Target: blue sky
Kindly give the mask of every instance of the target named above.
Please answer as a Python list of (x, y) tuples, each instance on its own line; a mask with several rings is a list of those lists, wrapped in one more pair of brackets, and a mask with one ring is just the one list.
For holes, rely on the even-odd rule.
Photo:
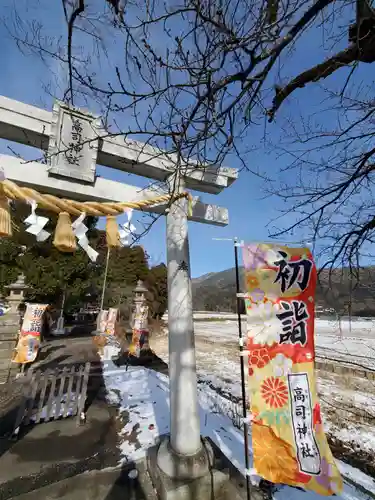
[[(214, 241), (213, 238), (231, 238), (235, 237), (248, 241), (256, 241), (269, 240), (267, 224), (278, 215), (279, 201), (273, 198), (264, 198), (263, 181), (250, 173), (242, 172), (238, 180), (228, 189), (216, 196), (202, 194), (202, 200), (229, 207), (230, 225), (224, 229), (196, 223), (189, 223), (191, 266), (193, 278), (205, 273), (219, 271), (233, 266), (233, 247), (229, 241)], [(46, 84), (51, 81), (51, 75), (47, 66), (35, 57), (25, 56), (20, 52), (13, 40), (10, 39), (4, 26), (0, 22), (0, 36), (3, 55), (0, 77), (0, 94), (27, 103), (51, 109), (53, 99), (45, 91)], [(266, 170), (269, 176), (275, 177), (279, 169), (286, 166), (286, 159), (278, 159), (267, 150), (262, 141), (265, 123), (261, 123), (252, 130), (252, 142), (258, 146), (246, 159), (251, 167)], [(285, 105), (285, 112), (310, 115), (315, 114), (324, 95), (322, 90), (317, 86), (312, 86), (307, 90), (298, 91)], [(293, 55), (293, 63), (287, 68), (290, 75), (296, 74), (306, 67), (306, 53), (308, 53), (308, 66), (320, 60), (323, 53), (326, 57), (330, 51), (321, 49), (314, 41), (313, 32)], [(165, 221), (161, 218), (142, 242), (154, 262), (165, 261)], [(98, 171), (101, 175), (116, 180), (143, 186), (144, 180), (125, 174), (98, 167)], [(62, 13), (55, 7), (48, 17), (48, 30), (50, 34), (62, 33), (64, 28)], [(24, 15), (38, 15), (41, 21), (47, 21), (46, 12), (43, 8), (43, 1), (30, 8)], [(275, 138), (281, 133), (279, 124), (283, 121), (278, 118), (275, 124), (267, 125), (266, 132)], [(347, 73), (343, 70), (325, 82), (334, 86), (340, 83)], [(4, 141), (0, 141), (0, 153), (10, 154)], [(327, 114), (320, 116), (323, 124), (335, 118)], [(54, 78), (51, 90), (59, 94)], [(16, 145), (15, 149), (23, 154), (25, 150)], [(300, 233), (295, 236), (299, 238), (307, 237), (307, 234)], [(234, 162), (230, 167), (239, 167), (239, 163)]]

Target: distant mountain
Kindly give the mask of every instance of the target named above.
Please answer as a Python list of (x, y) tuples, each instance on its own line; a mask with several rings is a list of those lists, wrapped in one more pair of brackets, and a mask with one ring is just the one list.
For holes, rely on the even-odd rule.
[[(193, 304), (194, 310), (199, 311), (205, 310), (210, 311), (236, 311), (236, 297), (235, 274), (235, 268), (226, 270), (216, 273), (210, 273), (192, 280), (193, 296)], [(243, 271), (241, 268), (241, 283), (243, 279)]]
[(211, 276), (214, 276), (218, 273), (208, 273), (201, 276), (202, 277), (195, 278), (192, 280), (196, 283), (200, 283), (200, 282), (208, 280)]
[[(316, 303), (319, 309), (334, 309), (339, 315), (375, 316), (375, 267), (368, 267), (360, 270), (357, 276), (350, 275), (349, 269), (338, 269), (331, 272), (324, 270), (320, 273), (316, 296)], [(209, 273), (192, 280), (194, 311), (224, 311), (232, 312), (236, 311), (235, 267), (227, 270), (215, 273)], [(243, 290), (244, 270), (240, 267), (240, 283)]]

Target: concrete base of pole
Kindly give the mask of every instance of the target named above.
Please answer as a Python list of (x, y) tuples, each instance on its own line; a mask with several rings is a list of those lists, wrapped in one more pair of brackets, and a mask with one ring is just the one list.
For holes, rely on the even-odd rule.
[(172, 448), (170, 444), (169, 436), (163, 438), (158, 449), (157, 458), (156, 462), (158, 467), (163, 473), (172, 478), (181, 480), (188, 479), (194, 479), (202, 477), (208, 473), (214, 464), (214, 454), (212, 448), (208, 442), (203, 440), (201, 449), (198, 453), (192, 456), (183, 456), (176, 453)]
[[(162, 436), (159, 444), (148, 450), (147, 463), (148, 472), (160, 500), (238, 500), (247, 498), (245, 479), (224, 455), (218, 447), (209, 439), (202, 440), (202, 451), (194, 457), (182, 457), (175, 454), (169, 445), (169, 436)], [(251, 488), (251, 500), (263, 500), (271, 498), (270, 492), (262, 491), (256, 487)]]
[(190, 500), (223, 499), (227, 498), (224, 491), (229, 479), (228, 475), (225, 471), (215, 470), (213, 453), (212, 449), (208, 443), (204, 442), (201, 450), (195, 457), (182, 457), (174, 453), (169, 444), (169, 436), (163, 436), (159, 445), (148, 450), (148, 471), (159, 498), (161, 500)]

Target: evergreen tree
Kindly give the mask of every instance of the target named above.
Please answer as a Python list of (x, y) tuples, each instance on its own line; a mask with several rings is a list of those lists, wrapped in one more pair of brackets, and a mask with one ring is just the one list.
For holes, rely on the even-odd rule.
[(148, 295), (148, 299), (152, 317), (162, 317), (167, 309), (168, 296), (167, 275), (167, 267), (162, 263), (150, 269), (146, 282), (147, 287), (149, 292)]
[(18, 275), (21, 271), (19, 257), (22, 251), (22, 247), (11, 239), (6, 239), (4, 238), (0, 240), (0, 293), (3, 295), (7, 295), (7, 291), (5, 287), (15, 281)]
[[(91, 301), (95, 300), (100, 301), (104, 279), (107, 251), (105, 232), (96, 229), (97, 218), (89, 217), (84, 221), (89, 229), (88, 236), (90, 243), (99, 253), (97, 261), (93, 263), (79, 246), (73, 254), (62, 253), (53, 246), (53, 234), (44, 243), (38, 243), (35, 237), (25, 231), (26, 227), (23, 222), (30, 213), (30, 209), (26, 204), (13, 204), (12, 219), (18, 229), (14, 234), (12, 239), (0, 239), (0, 292), (7, 294), (5, 287), (14, 281), (20, 272), (24, 273), (29, 288), (26, 297), (29, 301), (48, 303), (60, 308), (65, 294), (65, 311), (71, 311), (82, 306), (90, 293)], [(146, 253), (141, 246), (111, 249), (110, 254), (104, 305), (106, 307), (120, 307), (124, 317), (128, 317), (131, 308), (134, 289), (139, 279), (144, 281), (149, 290), (148, 297), (151, 317), (164, 315), (167, 305), (167, 271), (164, 264), (149, 269)], [(38, 215), (48, 215), (49, 222), (45, 229), (53, 233), (56, 227), (57, 215), (38, 210)]]

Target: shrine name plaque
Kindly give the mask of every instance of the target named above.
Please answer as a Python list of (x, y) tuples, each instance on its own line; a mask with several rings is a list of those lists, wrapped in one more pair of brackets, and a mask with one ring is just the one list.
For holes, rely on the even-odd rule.
[(68, 106), (60, 102), (56, 102), (53, 108), (53, 116), (51, 126), (51, 132), (48, 151), (49, 165), (49, 173), (63, 177), (93, 183), (95, 178), (100, 122), (97, 118), (90, 114)]

